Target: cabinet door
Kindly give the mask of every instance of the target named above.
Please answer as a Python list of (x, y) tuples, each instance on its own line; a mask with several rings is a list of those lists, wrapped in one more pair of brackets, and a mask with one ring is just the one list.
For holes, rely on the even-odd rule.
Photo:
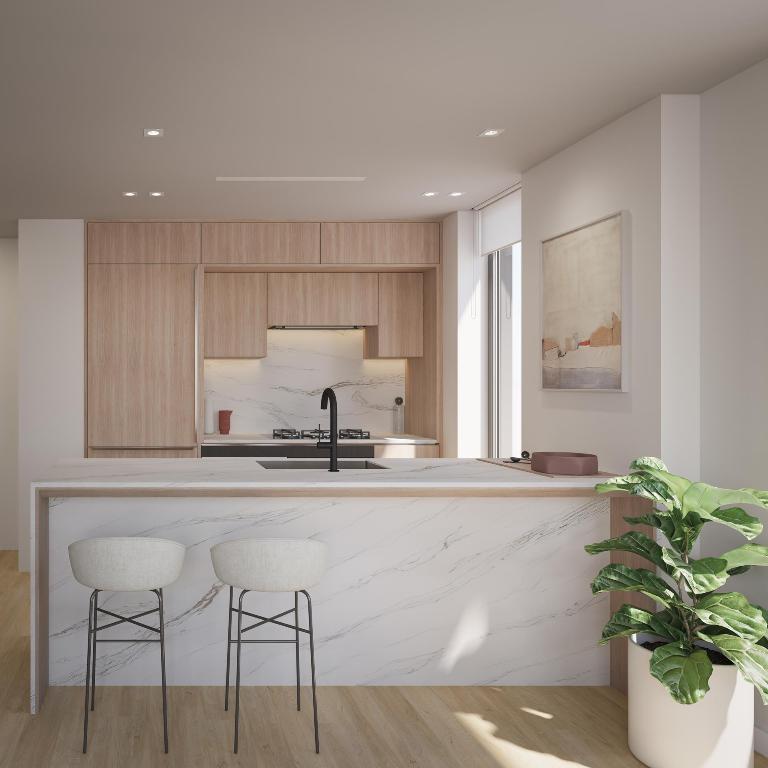
[(320, 224), (297, 222), (244, 222), (240, 223), (203, 223), (202, 228), (202, 239), (203, 263), (210, 264), (316, 264), (320, 262)]
[(439, 262), (440, 223), (357, 222), (353, 223), (323, 223), (322, 231), (321, 262), (329, 264), (434, 264)]
[(421, 273), (379, 273), (379, 319), (377, 327), (366, 328), (365, 349), (365, 357), (392, 358), (423, 357), (423, 277)]
[(375, 325), (378, 321), (378, 276), (374, 273), (270, 273), (268, 287), (268, 326), (292, 326)]
[(384, 459), (405, 458), (438, 458), (440, 454), (439, 444), (402, 444), (386, 445), (374, 445), (374, 458)]
[(133, 459), (156, 458), (174, 459), (179, 458), (197, 458), (197, 448), (184, 448), (180, 449), (88, 449), (88, 458), (118, 458)]
[(88, 224), (88, 244), (87, 251), (89, 263), (200, 263), (200, 224), (191, 222), (174, 223), (170, 222), (92, 222)]
[(190, 448), (196, 446), (196, 334), (195, 265), (91, 264), (88, 269), (88, 304), (87, 313), (88, 349), (88, 445), (92, 448)]
[(203, 315), (204, 321), (204, 357), (209, 358), (260, 358), (266, 356), (267, 342), (267, 273), (206, 273), (205, 280)]

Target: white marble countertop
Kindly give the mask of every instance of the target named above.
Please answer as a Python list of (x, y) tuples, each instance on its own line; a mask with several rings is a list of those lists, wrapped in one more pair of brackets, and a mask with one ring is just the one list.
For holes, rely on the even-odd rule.
[(472, 459), (384, 459), (375, 461), (384, 469), (344, 469), (335, 474), (321, 469), (265, 469), (259, 463), (259, 458), (158, 459), (82, 459), (59, 462), (32, 482), (33, 492), (67, 491), (65, 495), (73, 495), (75, 491), (89, 491), (88, 495), (108, 495), (121, 492), (127, 495), (221, 495), (313, 495), (354, 495), (357, 491), (363, 495), (565, 495), (572, 490), (578, 495), (591, 495), (593, 486), (605, 477), (548, 477), (509, 467), (503, 467)]
[[(217, 433), (204, 435), (203, 443), (212, 445), (221, 444), (277, 445), (299, 445), (312, 444), (316, 441), (310, 439), (275, 439), (269, 434), (234, 434), (222, 435)], [(437, 440), (414, 435), (376, 434), (369, 439), (339, 439), (338, 444), (359, 445), (437, 445)]]

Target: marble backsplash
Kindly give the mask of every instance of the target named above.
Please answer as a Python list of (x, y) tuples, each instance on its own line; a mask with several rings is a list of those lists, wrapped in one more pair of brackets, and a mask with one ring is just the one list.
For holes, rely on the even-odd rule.
[(366, 429), (376, 434), (393, 432), (393, 407), (395, 397), (405, 395), (405, 360), (363, 360), (363, 330), (289, 330), (269, 329), (267, 358), (255, 360), (205, 360), (205, 403), (212, 405), (214, 413), (222, 409), (232, 410), (231, 434), (269, 434), (277, 427), (314, 428), (319, 423), (328, 426), (328, 412), (320, 411), (320, 397), (324, 387), (333, 386), (337, 396), (339, 411), (339, 426)]

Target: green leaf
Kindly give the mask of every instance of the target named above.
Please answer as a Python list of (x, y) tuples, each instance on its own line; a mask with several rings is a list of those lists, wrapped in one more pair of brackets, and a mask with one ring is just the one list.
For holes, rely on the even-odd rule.
[(692, 704), (702, 699), (709, 689), (708, 681), (712, 672), (712, 665), (706, 652), (700, 649), (691, 650), (683, 643), (675, 642), (661, 646), (653, 651), (650, 664), (651, 674), (665, 686), (675, 700), (682, 704)]
[(596, 485), (595, 490), (600, 493), (615, 492), (619, 491), (642, 497), (669, 506), (673, 505), (675, 499), (669, 488), (645, 474), (634, 473), (628, 475), (612, 478)]
[(654, 457), (638, 457), (630, 463), (630, 469), (634, 470), (638, 470), (646, 468), (656, 469), (658, 470), (667, 471), (667, 468), (663, 461)]
[(743, 504), (760, 506), (768, 509), (768, 492), (759, 491), (747, 488), (734, 490), (718, 488), (705, 483), (698, 482), (691, 485), (684, 494), (682, 509), (684, 515), (693, 510), (703, 517), (723, 507), (731, 507)]
[(749, 543), (724, 553), (721, 557), (727, 561), (727, 568), (731, 573), (734, 569), (755, 566), (768, 566), (768, 547)]
[(627, 636), (639, 632), (649, 633), (670, 640), (681, 640), (686, 636), (677, 612), (665, 610), (655, 614), (624, 603), (613, 615), (603, 630), (600, 643), (603, 644), (614, 638)]
[(679, 555), (667, 548), (662, 548), (662, 556), (669, 569), (673, 578), (678, 579), (681, 575), (686, 583), (690, 592), (694, 594), (705, 594), (713, 591), (726, 583), (728, 579), (727, 563), (724, 559), (714, 558), (704, 558), (697, 560), (690, 560), (686, 563)]
[(755, 643), (767, 633), (768, 627), (760, 609), (752, 606), (744, 595), (736, 592), (718, 593), (705, 596), (693, 607), (693, 611), (703, 623), (710, 625), (724, 627), (747, 641)]
[(728, 634), (708, 635), (704, 637), (711, 642), (732, 662), (738, 667), (745, 679), (756, 687), (760, 694), (764, 704), (768, 704), (768, 649), (761, 645), (753, 644), (743, 638)]
[(585, 546), (586, 553), (596, 554), (608, 551), (627, 551), (641, 556), (664, 570), (669, 570), (662, 556), (662, 549), (653, 539), (641, 532), (632, 530), (627, 532), (616, 538), (608, 539), (598, 543)]
[(762, 532), (763, 526), (759, 519), (748, 514), (744, 509), (735, 507), (726, 509), (719, 509), (709, 513), (700, 513), (702, 518), (721, 523), (738, 531), (747, 539), (753, 539)]
[(644, 594), (661, 604), (668, 607), (679, 603), (674, 593), (663, 579), (645, 569), (637, 569), (619, 564), (610, 564), (601, 569), (593, 581), (591, 586), (593, 594), (609, 591), (636, 591)]

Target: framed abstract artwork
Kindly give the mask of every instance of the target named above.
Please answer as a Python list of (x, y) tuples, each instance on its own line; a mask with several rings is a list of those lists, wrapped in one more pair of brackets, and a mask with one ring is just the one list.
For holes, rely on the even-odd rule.
[(567, 390), (626, 391), (627, 371), (626, 325), (624, 321), (628, 300), (627, 247), (625, 243), (626, 214), (618, 213), (543, 241), (541, 249), (542, 279), (542, 388), (546, 390)]

